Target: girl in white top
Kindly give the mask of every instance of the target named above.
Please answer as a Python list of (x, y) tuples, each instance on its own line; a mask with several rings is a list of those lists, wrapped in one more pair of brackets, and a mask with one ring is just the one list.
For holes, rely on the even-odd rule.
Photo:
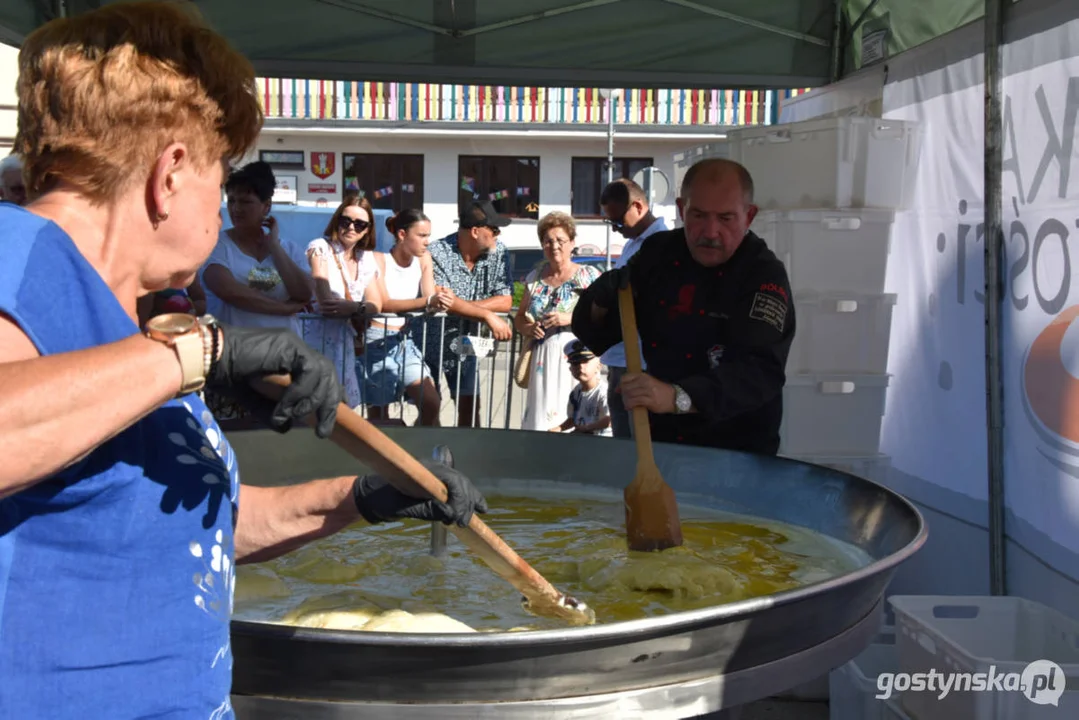
[[(365, 360), (366, 383), (365, 391), (370, 419), (379, 419), (385, 416), (384, 408), (405, 394), (420, 409), (420, 424), (437, 426), (441, 402), (429, 368), (425, 368), (422, 354), (412, 338), (404, 331), (408, 320), (402, 316), (375, 319), (368, 330)], [(433, 312), (445, 311), (453, 297), (439, 291), (434, 282), (432, 261), (427, 249), (431, 233), (430, 221), (420, 210), (406, 209), (387, 220), (387, 228), (395, 235), (396, 243), (390, 253), (376, 253), (379, 291), (383, 299), (382, 308), (386, 313)], [(439, 338), (428, 338), (428, 342), (437, 342)]]
[(375, 233), (372, 208), (365, 198), (350, 196), (338, 207), (327, 226), (324, 237), (312, 240), (307, 247), (307, 255), (315, 285), (316, 310), (323, 318), (303, 322), (303, 337), (307, 343), (333, 361), (345, 390), (348, 406), (360, 410), (363, 401), (361, 387), (356, 368), (356, 340), (362, 340), (365, 316), (381, 312), (382, 300), (377, 281), (379, 271), (374, 259)]

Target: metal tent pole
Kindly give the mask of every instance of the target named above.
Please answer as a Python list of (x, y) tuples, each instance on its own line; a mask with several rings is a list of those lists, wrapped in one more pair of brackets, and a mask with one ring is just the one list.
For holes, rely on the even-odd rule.
[(846, 50), (843, 42), (843, 21), (845, 0), (835, 0), (834, 5), (833, 32), (832, 36), (830, 65), (829, 74), (831, 83), (837, 82), (840, 78), (842, 74), (842, 59), (841, 54)]
[[(614, 179), (614, 139), (616, 106), (620, 91), (611, 89), (602, 89), (599, 94), (607, 100), (608, 119), (607, 138), (607, 161), (606, 184), (609, 185)], [(612, 236), (611, 224), (607, 222), (606, 231), (606, 269), (610, 270), (612, 266), (611, 258)]]
[(1002, 128), (1004, 0), (985, 0), (984, 121), (984, 208), (985, 242), (984, 246), (987, 425), (990, 558), (990, 585), (992, 595), (1006, 595), (1005, 541), (1003, 384), (1002, 367), (1002, 273), (1004, 244), (1002, 214)]

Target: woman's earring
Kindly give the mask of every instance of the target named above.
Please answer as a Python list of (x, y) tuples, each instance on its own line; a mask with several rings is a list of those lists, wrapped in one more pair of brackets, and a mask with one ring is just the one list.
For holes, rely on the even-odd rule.
[(165, 211), (163, 212), (158, 213), (158, 220), (162, 222), (167, 221), (169, 217), (169, 211)]

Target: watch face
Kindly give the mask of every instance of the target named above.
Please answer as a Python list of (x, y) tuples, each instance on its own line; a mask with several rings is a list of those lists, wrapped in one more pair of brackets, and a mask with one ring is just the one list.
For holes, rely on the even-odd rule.
[(159, 332), (171, 335), (177, 335), (189, 332), (196, 327), (198, 320), (194, 316), (184, 313), (169, 313), (156, 316), (148, 321), (147, 326)]

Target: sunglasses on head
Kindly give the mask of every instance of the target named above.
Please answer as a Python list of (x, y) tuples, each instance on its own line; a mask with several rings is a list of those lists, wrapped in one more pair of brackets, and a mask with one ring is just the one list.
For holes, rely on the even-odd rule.
[(355, 229), (356, 232), (364, 232), (371, 224), (367, 221), (362, 219), (343, 216), (339, 220), (339, 228), (344, 231), (348, 231), (350, 227)]

